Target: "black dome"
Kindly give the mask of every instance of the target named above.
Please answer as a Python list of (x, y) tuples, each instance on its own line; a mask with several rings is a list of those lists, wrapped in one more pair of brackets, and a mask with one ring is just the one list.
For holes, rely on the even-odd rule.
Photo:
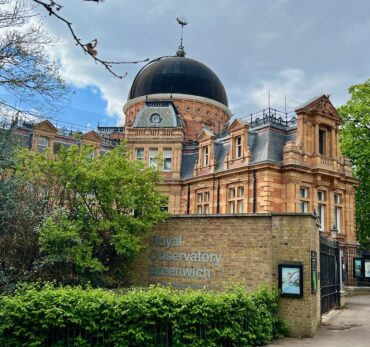
[(214, 100), (228, 106), (228, 102), (226, 93), (221, 81), (213, 71), (205, 65), (195, 60), (179, 56), (169, 57), (160, 58), (149, 63), (136, 75), (129, 94), (129, 99), (152, 94), (167, 93), (172, 94), (185, 94), (199, 96)]

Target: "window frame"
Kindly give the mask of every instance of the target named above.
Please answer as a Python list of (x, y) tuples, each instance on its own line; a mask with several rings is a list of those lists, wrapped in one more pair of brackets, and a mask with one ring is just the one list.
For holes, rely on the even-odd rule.
[(240, 135), (238, 136), (236, 136), (234, 141), (235, 147), (235, 153), (234, 158), (236, 159), (240, 159), (242, 156), (242, 145), (243, 141), (242, 140), (242, 136)]
[[(163, 171), (168, 172), (172, 171), (172, 165), (173, 153), (172, 148), (163, 148), (163, 168), (162, 166)], [(166, 162), (166, 160), (169, 160), (169, 168), (165, 168)], [(166, 156), (166, 151), (170, 153), (170, 157)]]
[[(37, 152), (42, 153), (44, 153), (49, 147), (49, 137), (45, 136), (39, 136), (37, 140)], [(41, 144), (41, 140), (46, 140), (46, 146), (45, 144)]]
[(232, 185), (228, 186), (227, 195), (227, 205), (228, 213), (233, 214), (245, 213), (244, 210), (244, 201), (245, 189), (244, 185), (240, 184), (234, 184), (236, 185)]
[[(300, 190), (299, 188), (300, 194), (300, 213), (308, 213), (309, 203), (309, 188), (305, 186), (300, 186)], [(302, 193), (303, 191), (303, 195)]]
[[(149, 167), (153, 168), (158, 169), (158, 148), (149, 148)], [(152, 154), (154, 151), (156, 155), (154, 157)]]
[(324, 231), (325, 229), (325, 224), (326, 204), (326, 191), (322, 190), (318, 190), (317, 193), (318, 207), (317, 216), (318, 214), (319, 229), (320, 231)]
[(196, 192), (196, 208), (197, 214), (210, 214), (210, 190), (200, 190)]
[(205, 167), (209, 165), (209, 145), (207, 145), (202, 147), (202, 161), (203, 167)]
[[(139, 148), (135, 148), (135, 160), (144, 161), (145, 157), (145, 149), (142, 147), (137, 147)], [(142, 149), (142, 157), (140, 157), (138, 156), (138, 152), (141, 151)]]

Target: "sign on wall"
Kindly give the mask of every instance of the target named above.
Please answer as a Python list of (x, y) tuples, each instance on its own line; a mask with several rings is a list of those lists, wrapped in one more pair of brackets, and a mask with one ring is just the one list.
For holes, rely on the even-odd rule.
[(315, 251), (311, 251), (311, 291), (313, 294), (317, 292), (318, 284), (318, 280), (317, 261), (317, 252)]
[(364, 277), (363, 274), (363, 259), (361, 258), (354, 258), (353, 261), (353, 274), (355, 278), (359, 279)]
[(151, 263), (149, 270), (149, 276), (161, 276), (179, 278), (209, 279), (209, 278), (213, 277), (213, 269), (219, 267), (222, 261), (222, 256), (220, 253), (205, 251), (193, 250), (183, 251), (182, 248), (178, 248), (184, 246), (184, 240), (182, 235), (172, 237), (166, 236), (151, 236), (150, 243), (152, 247), (149, 256)]
[(280, 294), (281, 296), (303, 298), (303, 265), (299, 264), (278, 264), (278, 275)]

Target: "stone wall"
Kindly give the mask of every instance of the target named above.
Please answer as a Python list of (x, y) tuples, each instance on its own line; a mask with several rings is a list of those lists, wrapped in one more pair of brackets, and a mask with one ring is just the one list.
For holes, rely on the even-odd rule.
[(144, 286), (155, 283), (170, 284), (176, 287), (210, 288), (219, 290), (230, 284), (237, 283), (243, 284), (252, 292), (262, 285), (274, 288), (278, 288), (278, 263), (303, 264), (303, 298), (280, 298), (280, 313), (289, 326), (291, 336), (312, 336), (316, 333), (320, 318), (319, 293), (311, 294), (311, 251), (316, 251), (319, 256), (319, 234), (315, 218), (308, 214), (245, 214), (243, 215), (174, 216), (157, 226), (153, 234), (145, 239), (146, 247), (133, 264), (132, 271), (134, 284)]

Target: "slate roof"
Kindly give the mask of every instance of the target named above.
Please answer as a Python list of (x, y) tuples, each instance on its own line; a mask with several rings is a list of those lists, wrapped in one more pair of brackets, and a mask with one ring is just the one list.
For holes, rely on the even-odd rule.
[(185, 179), (193, 177), (193, 171), (195, 167), (196, 163), (198, 159), (198, 151), (197, 151), (193, 153), (183, 153), (182, 157), (181, 170), (181, 179)]
[[(251, 160), (250, 164), (255, 164), (265, 162), (278, 163), (276, 164), (282, 163), (283, 157), (283, 150), (286, 142), (295, 140), (297, 134), (279, 131), (280, 128), (266, 127), (267, 128), (263, 131), (256, 132), (250, 129), (248, 133), (249, 147), (251, 150)], [(224, 170), (224, 161), (230, 149), (230, 144), (227, 136), (220, 139), (215, 140), (214, 145), (214, 152), (216, 164), (215, 171), (218, 172)], [(193, 151), (195, 152), (184, 151), (182, 158), (181, 174), (181, 178), (185, 179), (193, 177), (193, 173), (198, 157), (198, 150)]]
[(223, 143), (215, 142), (215, 149), (214, 147), (216, 164), (215, 170), (218, 171), (223, 171), (224, 161), (228, 153), (230, 148), (230, 144), (228, 143)]
[[(141, 109), (136, 118), (133, 127), (136, 128), (175, 128), (182, 127), (180, 118), (176, 114), (172, 104), (168, 104), (167, 106), (145, 106)], [(160, 122), (156, 123), (151, 121), (152, 114), (159, 114), (160, 118)]]
[(283, 150), (284, 146), (287, 141), (287, 135), (277, 132), (271, 129), (269, 129), (260, 133), (256, 134), (251, 150), (252, 157), (251, 160), (251, 164), (263, 162), (273, 162), (278, 163), (282, 162), (283, 158)]

